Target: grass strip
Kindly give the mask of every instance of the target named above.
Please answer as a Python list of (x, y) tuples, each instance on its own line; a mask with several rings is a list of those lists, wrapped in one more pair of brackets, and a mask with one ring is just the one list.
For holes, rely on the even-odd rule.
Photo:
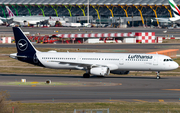
[[(18, 109), (18, 113), (57, 113), (71, 113), (75, 110), (73, 109), (82, 109), (82, 111), (86, 109), (105, 109), (109, 108), (109, 112), (112, 113), (126, 113), (130, 112), (137, 113), (176, 113), (180, 112), (180, 103), (174, 103), (156, 102), (150, 102), (152, 103), (146, 102), (114, 102), (90, 103), (55, 103), (57, 102), (62, 102), (55, 99), (51, 99), (54, 103), (21, 103)], [(105, 111), (102, 113), (106, 113)], [(12, 108), (12, 105), (11, 106)]]

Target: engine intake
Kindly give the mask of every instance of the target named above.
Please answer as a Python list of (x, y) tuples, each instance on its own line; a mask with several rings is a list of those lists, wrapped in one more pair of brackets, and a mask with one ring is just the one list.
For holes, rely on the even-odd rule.
[(91, 69), (90, 72), (92, 74), (98, 76), (105, 76), (109, 75), (110, 71), (111, 70), (107, 67), (95, 67)]

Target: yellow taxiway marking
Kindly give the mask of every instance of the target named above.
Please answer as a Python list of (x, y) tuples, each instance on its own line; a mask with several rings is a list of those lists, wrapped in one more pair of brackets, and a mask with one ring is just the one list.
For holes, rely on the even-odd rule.
[(32, 85), (31, 87), (36, 87), (36, 85)]
[(147, 101), (135, 99), (133, 99), (134, 101), (143, 102), (147, 102)]
[(36, 84), (40, 82), (33, 81), (35, 82), (31, 82), (31, 84)]
[(176, 91), (180, 91), (180, 89), (161, 89), (163, 90), (167, 90)]
[(164, 102), (164, 100), (160, 99), (159, 98), (159, 102)]

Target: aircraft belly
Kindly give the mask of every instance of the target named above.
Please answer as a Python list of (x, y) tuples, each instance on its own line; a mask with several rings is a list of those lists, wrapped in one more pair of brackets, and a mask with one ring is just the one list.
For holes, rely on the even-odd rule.
[(120, 66), (119, 67), (120, 70), (124, 70), (135, 71), (153, 71), (162, 70), (161, 66), (155, 65), (154, 65), (151, 63), (147, 63), (149, 62), (145, 63), (139, 63), (141, 64), (133, 63), (125, 63), (124, 65)]
[(62, 69), (76, 69), (76, 66), (71, 66), (68, 64), (60, 64), (56, 62), (46, 62), (48, 63), (44, 63), (43, 65), (48, 68)]

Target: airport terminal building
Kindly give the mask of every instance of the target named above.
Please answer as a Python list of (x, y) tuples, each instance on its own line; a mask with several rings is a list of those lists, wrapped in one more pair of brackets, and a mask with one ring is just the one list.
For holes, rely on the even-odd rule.
[[(152, 24), (156, 25), (160, 25), (158, 21), (152, 21), (153, 18), (158, 17), (172, 17), (172, 11), (169, 5), (169, 4), (168, 0), (114, 0), (89, 0), (89, 15), (93, 17), (93, 19), (90, 19), (90, 22), (110, 23), (117, 24), (123, 22), (127, 23), (127, 25), (132, 26), (144, 26)], [(77, 17), (79, 16), (83, 17), (82, 16), (86, 17), (87, 15), (87, 8), (88, 0), (0, 0), (0, 9), (1, 7), (0, 16), (3, 17), (7, 17), (8, 15), (5, 6), (9, 6), (12, 11), (13, 11), (15, 15), (19, 16), (32, 15), (52, 16), (65, 17), (70, 17), (75, 18), (76, 22), (84, 23), (88, 21), (80, 20), (82, 19)], [(180, 0), (175, 0), (176, 3), (179, 4)], [(125, 19), (120, 19), (123, 18)]]

